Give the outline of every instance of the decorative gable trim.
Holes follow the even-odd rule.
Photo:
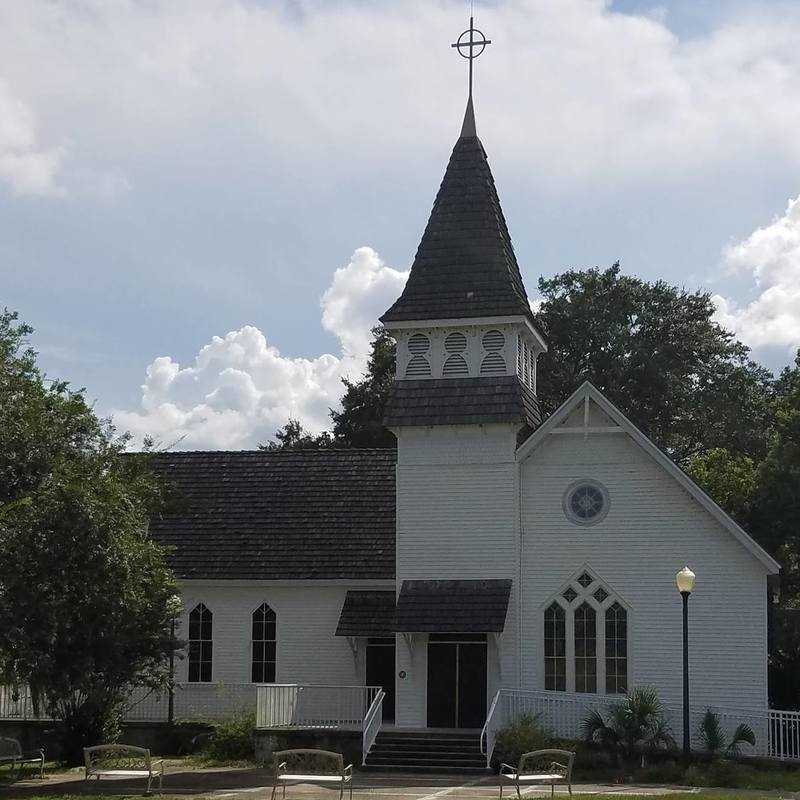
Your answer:
[[[659,465],[678,482],[680,486],[766,568],[768,573],[777,574],[780,570],[780,565],[672,460],[661,450],[591,383],[586,381],[517,449],[517,458],[519,462],[526,460],[545,441],[549,434],[566,430],[559,427],[564,420],[583,403],[585,416],[587,418],[589,402],[593,402]],[[615,429],[604,426],[599,429],[579,426],[571,429],[577,432],[588,434],[595,432],[608,433]]]

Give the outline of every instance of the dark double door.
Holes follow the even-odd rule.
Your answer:
[[[485,634],[431,634],[428,641],[427,710],[427,726],[434,728],[481,728],[485,722],[487,689],[487,644]]]
[[[394,722],[395,716],[395,660],[396,650],[394,637],[372,637],[367,640],[366,655],[366,685],[371,686],[382,686],[385,694],[382,707],[383,711],[382,717],[384,722]]]

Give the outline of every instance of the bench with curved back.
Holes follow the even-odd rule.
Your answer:
[[[520,756],[518,766],[514,767],[505,763],[501,764],[499,776],[500,780],[500,798],[502,798],[504,782],[508,782],[515,786],[519,799],[521,785],[550,785],[553,797],[555,785],[560,784],[566,784],[570,795],[572,795],[571,776],[575,756],[574,752],[557,749],[546,749],[526,753]]]
[[[150,793],[153,780],[158,778],[159,793],[162,793],[163,767],[163,759],[152,758],[149,749],[123,744],[107,744],[84,748],[85,770],[85,781],[87,782],[93,777],[98,781],[102,778],[120,779],[131,778],[147,778],[147,793]]]
[[[274,800],[278,785],[282,785],[283,798],[285,798],[286,786],[307,783],[327,785],[340,790],[340,800],[343,796],[345,787],[349,787],[349,796],[352,800],[352,783],[353,765],[344,766],[343,757],[340,753],[316,749],[296,749],[274,752],[274,782],[271,799]]]
[[[32,751],[23,751],[20,743],[17,739],[6,737],[0,737],[0,765],[6,764],[10,764],[12,772],[17,768],[17,780],[21,775],[23,764],[39,764],[39,778],[43,778],[43,773],[45,757],[44,750],[40,749]]]

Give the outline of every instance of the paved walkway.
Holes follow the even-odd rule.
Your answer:
[[[421,775],[371,772],[355,774],[353,800],[486,800],[499,798],[497,776],[472,777],[461,775]],[[164,796],[184,795],[217,800],[242,800],[269,799],[272,787],[269,774],[266,770],[226,768],[191,769],[183,767],[167,771],[164,779]],[[140,780],[106,780],[85,785],[82,768],[70,771],[47,774],[44,780],[31,778],[0,789],[1,794],[19,798],[48,795],[102,794],[107,796],[143,794],[145,783]],[[675,788],[627,785],[575,784],[572,791],[577,794],[661,795],[679,792]],[[317,800],[338,800],[338,792],[307,784],[287,788],[287,800]],[[550,789],[527,787],[521,793],[527,797],[549,796]],[[556,794],[566,794],[566,788],[557,787]],[[512,792],[503,793],[510,800]]]

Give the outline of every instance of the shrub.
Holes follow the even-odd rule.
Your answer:
[[[222,761],[233,760],[253,760],[255,756],[253,734],[255,727],[255,713],[235,715],[217,724],[213,735],[209,740],[203,750],[203,755],[210,759]]]
[[[518,764],[520,756],[524,753],[547,748],[553,746],[553,737],[534,715],[526,714],[517,718],[514,723],[498,732],[491,764],[498,769],[500,763]]]
[[[639,756],[644,767],[645,754],[672,749],[676,745],[667,724],[664,708],[654,687],[638,687],[627,694],[623,701],[610,705],[606,716],[595,710],[589,713],[582,723],[582,731],[585,741],[591,742],[631,763]]]
[[[723,752],[730,757],[738,757],[740,745],[745,743],[755,746],[756,742],[755,733],[749,725],[742,723],[737,726],[729,741],[726,737],[719,716],[708,708],[699,726],[699,737],[705,750],[714,758],[719,757]]]

